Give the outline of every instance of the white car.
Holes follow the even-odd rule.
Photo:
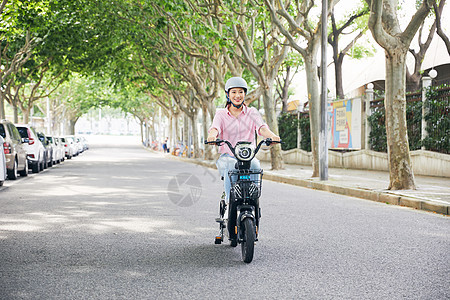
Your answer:
[[[0,138],[0,144],[2,152],[1,150],[0,153],[0,185],[1,187],[6,179],[7,174],[6,169],[6,159],[5,154],[3,150],[3,146],[4,140],[1,135]]]
[[[57,137],[50,136],[46,136],[47,141],[50,143],[53,149],[53,163],[56,164],[62,162],[64,159],[64,154],[65,156],[64,149],[64,148],[61,143]]]
[[[65,158],[70,159],[75,155],[74,150],[74,143],[72,139],[64,136],[63,137],[59,137],[59,139],[62,143],[64,147]]]
[[[79,147],[77,142],[74,136],[72,135],[68,136],[66,136],[67,140],[70,140],[71,142],[71,146],[74,154],[72,155],[77,156],[78,156],[80,152],[79,151]]]
[[[24,147],[27,153],[28,163],[31,168],[33,173],[37,173],[44,170],[45,162],[45,150],[44,146],[40,140],[34,128],[29,125],[17,124],[15,125],[25,142]]]
[[[54,139],[56,142],[57,146],[60,150],[61,154],[60,162],[63,162],[65,159],[65,149],[64,144],[60,137],[54,137]]]
[[[82,140],[81,137],[75,136],[74,139],[76,143],[78,152],[79,154],[83,152],[84,150],[84,145]]]

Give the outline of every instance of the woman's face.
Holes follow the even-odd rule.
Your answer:
[[[243,88],[233,88],[229,90],[229,99],[236,105],[243,103],[245,96],[245,92]]]

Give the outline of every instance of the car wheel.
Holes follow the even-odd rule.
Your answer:
[[[29,170],[28,167],[28,163],[29,162],[25,161],[25,166],[23,170],[18,173],[23,177],[29,176],[28,175]]]
[[[18,164],[16,159],[14,162],[13,168],[12,170],[8,170],[8,179],[12,180],[16,180],[18,178],[18,174],[17,172]]]
[[[32,173],[39,173],[40,169],[40,167],[39,162],[32,162],[31,165],[32,169]]]

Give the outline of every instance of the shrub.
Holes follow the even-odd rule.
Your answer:
[[[310,132],[309,115],[306,113],[301,115],[299,120],[297,114],[282,113],[278,118],[278,122],[280,137],[284,143],[282,145],[282,149],[285,150],[293,149],[297,147],[298,126],[300,127],[301,137],[300,148],[306,151],[311,151]]]

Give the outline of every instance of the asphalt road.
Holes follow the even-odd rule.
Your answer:
[[[0,191],[0,299],[215,299],[219,298],[246,299],[450,299],[450,220],[445,216],[266,181],[263,185],[261,225],[253,262],[247,265],[241,261],[240,247],[232,248],[227,244],[214,245],[214,237],[218,230],[215,220],[222,187],[216,171],[196,165],[165,158],[144,149],[137,143],[102,143],[101,139],[91,140],[91,149],[82,155],[44,172],[7,183]]]

